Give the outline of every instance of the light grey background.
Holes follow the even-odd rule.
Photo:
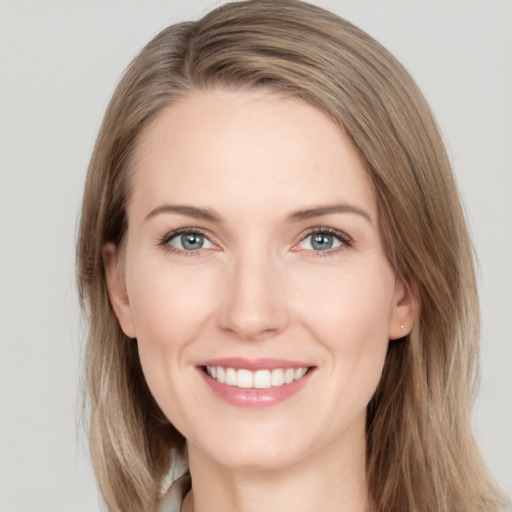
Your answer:
[[[86,168],[103,112],[121,72],[140,48],[161,29],[172,22],[198,17],[217,3],[208,0],[170,1],[58,1],[33,2],[14,0],[0,2],[0,306],[1,437],[0,510],[5,512],[96,511],[98,503],[84,435],[77,428],[77,402],[83,337],[74,284],[74,248],[79,207]],[[512,495],[512,336],[509,330],[512,316],[512,2],[508,0],[321,0],[315,2],[336,12],[359,25],[387,46],[408,68],[424,92],[438,118],[454,164],[480,260],[480,283],[483,315],[481,388],[474,415],[475,429],[485,457],[501,485]]]

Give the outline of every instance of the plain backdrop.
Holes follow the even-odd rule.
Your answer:
[[[1,512],[98,511],[98,499],[86,445],[79,418],[80,370],[84,336],[74,285],[74,253],[81,194],[88,160],[102,116],[119,76],[135,54],[153,36],[170,23],[199,17],[217,3],[209,0],[167,1],[38,1],[0,1],[0,369],[1,375],[0,508]],[[421,87],[436,114],[452,159],[479,257],[479,276],[483,319],[480,393],[474,411],[475,430],[487,463],[505,490],[512,495],[512,194],[512,1],[508,0],[320,0],[315,2],[351,20],[388,47],[405,65]]]

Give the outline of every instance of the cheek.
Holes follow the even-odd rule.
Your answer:
[[[325,285],[321,287],[310,286],[307,296],[303,290],[298,296],[310,298],[306,301],[301,301],[303,316],[309,319],[307,324],[316,339],[326,350],[328,364],[333,364],[333,373],[343,389],[351,389],[354,400],[366,404],[373,394],[380,379],[387,351],[388,343],[389,320],[394,296],[394,277],[390,269],[377,267],[374,271],[370,265],[358,272],[354,269],[325,281]]]
[[[147,262],[147,257],[145,262],[132,261],[132,268],[127,265],[127,282],[131,308],[134,320],[141,365],[150,390],[164,412],[169,416],[169,412],[180,408],[175,401],[185,385],[181,378],[190,368],[189,346],[200,337],[209,318],[212,294],[208,280],[197,280],[190,274],[175,271],[171,265]]]
[[[299,289],[294,292],[303,318],[308,318],[316,327],[326,334],[320,338],[330,339],[329,344],[335,346],[352,345],[345,348],[357,350],[364,344],[387,340],[389,322],[394,294],[394,277],[390,268],[378,266],[363,265],[334,271],[323,276],[310,273],[307,280],[303,278]]]
[[[208,280],[195,278],[194,274],[177,271],[169,264],[157,262],[152,264],[138,265],[134,261],[134,271],[128,285],[128,291],[137,334],[137,337],[163,349],[171,345],[185,344],[195,338],[208,314],[209,302],[208,298],[211,294]]]

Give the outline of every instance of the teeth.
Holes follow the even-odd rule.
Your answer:
[[[298,368],[300,369],[296,369],[294,375],[294,380],[296,380],[300,378],[305,375],[305,374],[307,370],[306,368]]]
[[[241,388],[252,388],[263,389],[273,387],[277,387],[290,383],[303,377],[307,372],[308,368],[304,367],[296,369],[292,368],[288,368],[268,370],[264,369],[253,372],[246,369],[242,369],[226,368],[218,366],[207,366],[206,369],[208,375],[219,382],[224,384]]]
[[[254,387],[256,388],[260,388],[262,389],[271,387],[271,375],[269,370],[259,370],[254,373]]]
[[[233,386],[237,386],[237,378],[236,371],[232,368],[227,368],[225,372],[225,384]]]
[[[252,388],[254,380],[253,373],[248,370],[240,369],[236,372],[237,378],[237,383],[238,387],[245,388]]]
[[[283,385],[285,381],[284,376],[284,371],[281,369],[274,369],[273,371],[272,369],[271,382],[272,386],[279,386]]]

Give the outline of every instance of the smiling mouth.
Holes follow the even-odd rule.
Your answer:
[[[246,369],[237,369],[229,367],[207,365],[202,367],[202,370],[210,377],[219,383],[244,389],[267,389],[273,387],[281,387],[292,383],[301,379],[313,368],[310,367],[288,368],[261,369],[254,371]]]

